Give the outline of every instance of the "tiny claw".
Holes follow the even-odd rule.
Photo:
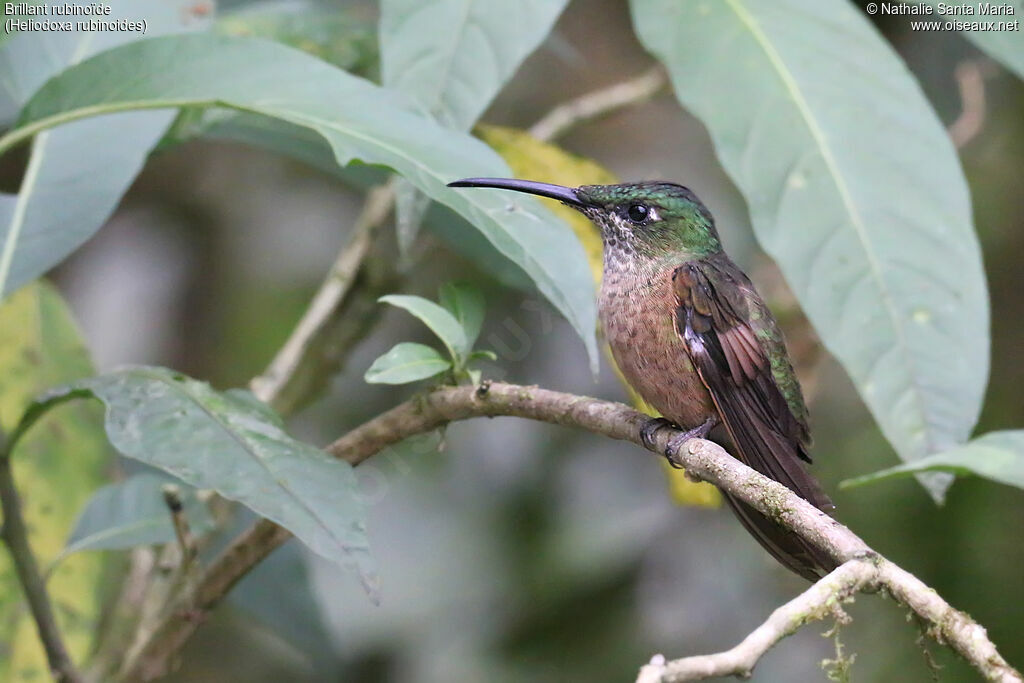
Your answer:
[[[719,418],[717,414],[713,414],[706,419],[702,424],[694,428],[678,434],[672,437],[667,444],[665,451],[665,455],[672,467],[676,469],[684,469],[683,465],[678,459],[679,450],[686,441],[695,438],[703,439],[719,423]]]
[[[676,435],[670,439],[665,449],[665,456],[670,466],[675,469],[685,469],[678,458],[678,454],[682,444],[691,438],[688,431]]]
[[[641,428],[640,433],[641,441],[646,448],[651,449],[655,446],[654,440],[657,432],[664,428],[676,428],[675,424],[665,418],[661,417],[654,417],[647,420]]]

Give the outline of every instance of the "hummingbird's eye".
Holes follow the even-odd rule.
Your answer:
[[[630,220],[635,223],[641,223],[647,219],[649,214],[649,210],[647,206],[642,204],[631,204],[627,210],[627,215]]]

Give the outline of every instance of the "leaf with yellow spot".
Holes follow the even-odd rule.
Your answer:
[[[45,567],[60,554],[74,521],[95,488],[103,483],[109,455],[98,406],[79,403],[51,412],[16,445],[12,458],[14,477],[20,493],[32,548],[40,566]],[[20,289],[0,306],[0,427],[9,434],[31,401],[47,388],[93,374],[91,361],[65,302],[52,286],[40,281]],[[61,630],[73,660],[81,662],[93,645],[101,610],[103,556],[84,552],[66,559],[53,573],[47,584]],[[49,681],[49,669],[6,549],[0,551],[0,681]]]
[[[619,182],[615,175],[594,161],[569,153],[557,146],[537,139],[518,129],[481,124],[476,130],[480,137],[499,153],[509,165],[516,177],[525,179],[571,186],[594,184],[613,184]],[[600,284],[602,273],[602,243],[599,231],[593,223],[577,211],[554,200],[544,199],[549,209],[568,222],[584,247],[596,284]],[[721,496],[717,489],[709,484],[693,482],[687,478],[682,470],[673,469],[666,461],[664,465],[672,498],[677,504],[713,507],[721,505]],[[605,351],[610,363],[629,394],[632,404],[638,409],[653,415],[659,414],[640,397],[627,382],[612,359],[606,345]]]

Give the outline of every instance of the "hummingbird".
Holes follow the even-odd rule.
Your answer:
[[[600,229],[603,245],[603,275],[598,304],[599,317],[614,359],[631,386],[664,417],[650,419],[641,430],[642,440],[649,446],[658,430],[670,425],[683,431],[670,440],[664,454],[676,467],[678,450],[689,438],[711,438],[758,472],[784,485],[826,513],[835,507],[805,466],[811,463],[808,412],[777,321],[748,277],[724,252],[712,214],[690,189],[674,183],[658,181],[570,187],[524,180],[497,178],[468,178],[449,183],[449,187],[493,188],[511,190],[557,200],[583,213]],[[837,566],[829,556],[728,493],[722,492],[743,525],[782,565],[812,582]]]

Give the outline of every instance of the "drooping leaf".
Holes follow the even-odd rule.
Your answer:
[[[439,291],[439,300],[442,306],[452,314],[463,329],[467,349],[472,349],[480,333],[484,318],[485,310],[485,302],[482,292],[474,284],[467,282],[450,282],[443,285]]]
[[[516,177],[571,186],[594,184],[614,184],[620,182],[615,175],[596,162],[567,152],[557,145],[536,139],[527,132],[511,128],[481,124],[477,129],[482,138],[503,156],[512,169]],[[603,274],[603,247],[600,232],[594,223],[574,209],[553,200],[544,200],[552,211],[568,222],[585,248],[595,283],[599,285]],[[678,504],[717,508],[721,503],[721,496],[717,488],[704,482],[695,482],[687,478],[683,470],[674,468],[665,460],[664,469],[672,499]],[[653,415],[659,414],[632,389],[611,357],[610,349],[605,345],[605,354],[637,409]]]
[[[959,31],[965,37],[981,50],[1013,72],[1020,78],[1024,80],[1024,33],[1020,31],[1021,7],[1019,3],[1015,7],[1010,3],[1011,8],[1016,10],[1013,15],[957,16],[949,15],[948,19],[939,12],[940,7],[951,8],[960,6],[955,3],[926,0],[936,11],[934,15],[914,17],[914,20],[944,22],[948,20],[955,20],[965,24],[976,22],[986,24],[990,21],[1016,23],[1016,30],[991,30],[979,28]],[[978,3],[978,6],[985,5],[1000,8],[1005,3]]]
[[[713,3],[678,3],[671,0],[632,0],[633,19],[642,43],[668,66],[678,99],[707,125],[722,165],[745,196],[759,243],[777,262],[825,345],[846,369],[883,432],[903,460],[913,461],[964,443],[978,417],[989,366],[989,312],[987,292],[965,179],[949,138],[907,68],[859,10],[844,0],[785,0],[778,2],[731,0]],[[926,475],[926,488],[939,501],[952,479],[947,475]]]
[[[442,125],[459,130],[469,130],[523,61],[543,40],[566,5],[568,0],[521,0],[517,2],[493,2],[486,0],[382,0],[379,27],[382,79],[383,85],[409,95],[423,114],[436,118]],[[406,183],[399,181],[396,200],[397,234],[400,247],[406,254],[417,234],[429,202]]]
[[[41,132],[33,142],[27,168],[18,195],[0,194],[0,298],[46,272],[96,232],[109,217],[173,117],[172,111],[137,111],[73,123],[58,130]],[[16,112],[47,79],[93,54],[144,37],[140,31],[75,31],[25,31],[11,37],[0,49],[0,115],[9,124]],[[208,25],[209,17],[194,14],[195,0],[110,0],[111,16],[133,22],[146,20],[146,37],[198,29]]]
[[[405,310],[423,322],[445,345],[453,360],[464,358],[470,349],[465,332],[459,321],[455,316],[443,307],[422,297],[407,295],[388,295],[379,298],[380,302],[389,304]]]
[[[77,515],[95,488],[103,484],[111,453],[103,433],[102,418],[97,406],[75,405],[50,414],[12,450],[14,479],[21,495],[30,544],[40,566],[46,566],[58,556]],[[9,435],[27,406],[46,388],[93,373],[92,365],[78,330],[62,298],[49,284],[38,282],[25,287],[0,304],[0,427]],[[101,616],[102,587],[104,582],[103,557],[82,555],[70,558],[53,572],[47,584],[60,627],[73,660],[80,661],[91,651]],[[8,553],[3,549],[0,556],[0,680],[50,680],[49,667]]]
[[[152,473],[139,473],[122,481],[104,486],[93,494],[79,516],[59,559],[84,550],[113,550],[165,543],[175,540],[176,536],[170,513],[162,492],[162,487],[175,480]],[[213,520],[206,506],[198,500],[195,490],[190,487],[180,487],[184,513],[192,532],[198,536],[213,527]]]
[[[26,433],[40,415],[53,406],[73,398],[92,396],[105,403],[107,438],[124,455],[157,467],[200,489],[212,489],[288,529],[319,555],[358,571],[368,591],[375,593],[375,581],[352,467],[317,448],[291,438],[281,427],[280,419],[268,408],[243,392],[218,393],[208,385],[163,368],[131,367],[71,383],[42,396],[29,410],[12,439]]]
[[[340,166],[355,160],[390,166],[428,195],[457,211],[488,239],[498,251],[521,267],[584,339],[592,364],[596,362],[596,309],[592,285],[581,248],[569,231],[531,199],[493,191],[462,192],[445,187],[446,182],[469,175],[508,175],[508,168],[493,151],[468,135],[443,128],[404,109],[402,98],[302,53],[283,46],[259,40],[199,35],[158,38],[116,48],[68,70],[45,85],[26,107],[18,128],[0,141],[0,151],[32,132],[82,117],[135,109],[189,106],[225,106],[279,119],[315,131],[329,143]]]
[[[434,376],[449,369],[453,363],[443,357],[433,348],[422,344],[407,342],[398,344],[375,360],[364,376],[366,382],[382,384],[404,384]]]
[[[916,461],[847,480],[840,484],[841,488],[853,487],[893,478],[907,477],[920,472],[944,472],[961,476],[978,476],[997,482],[1024,489],[1024,430],[1006,430],[986,434],[950,451],[929,456]]]

